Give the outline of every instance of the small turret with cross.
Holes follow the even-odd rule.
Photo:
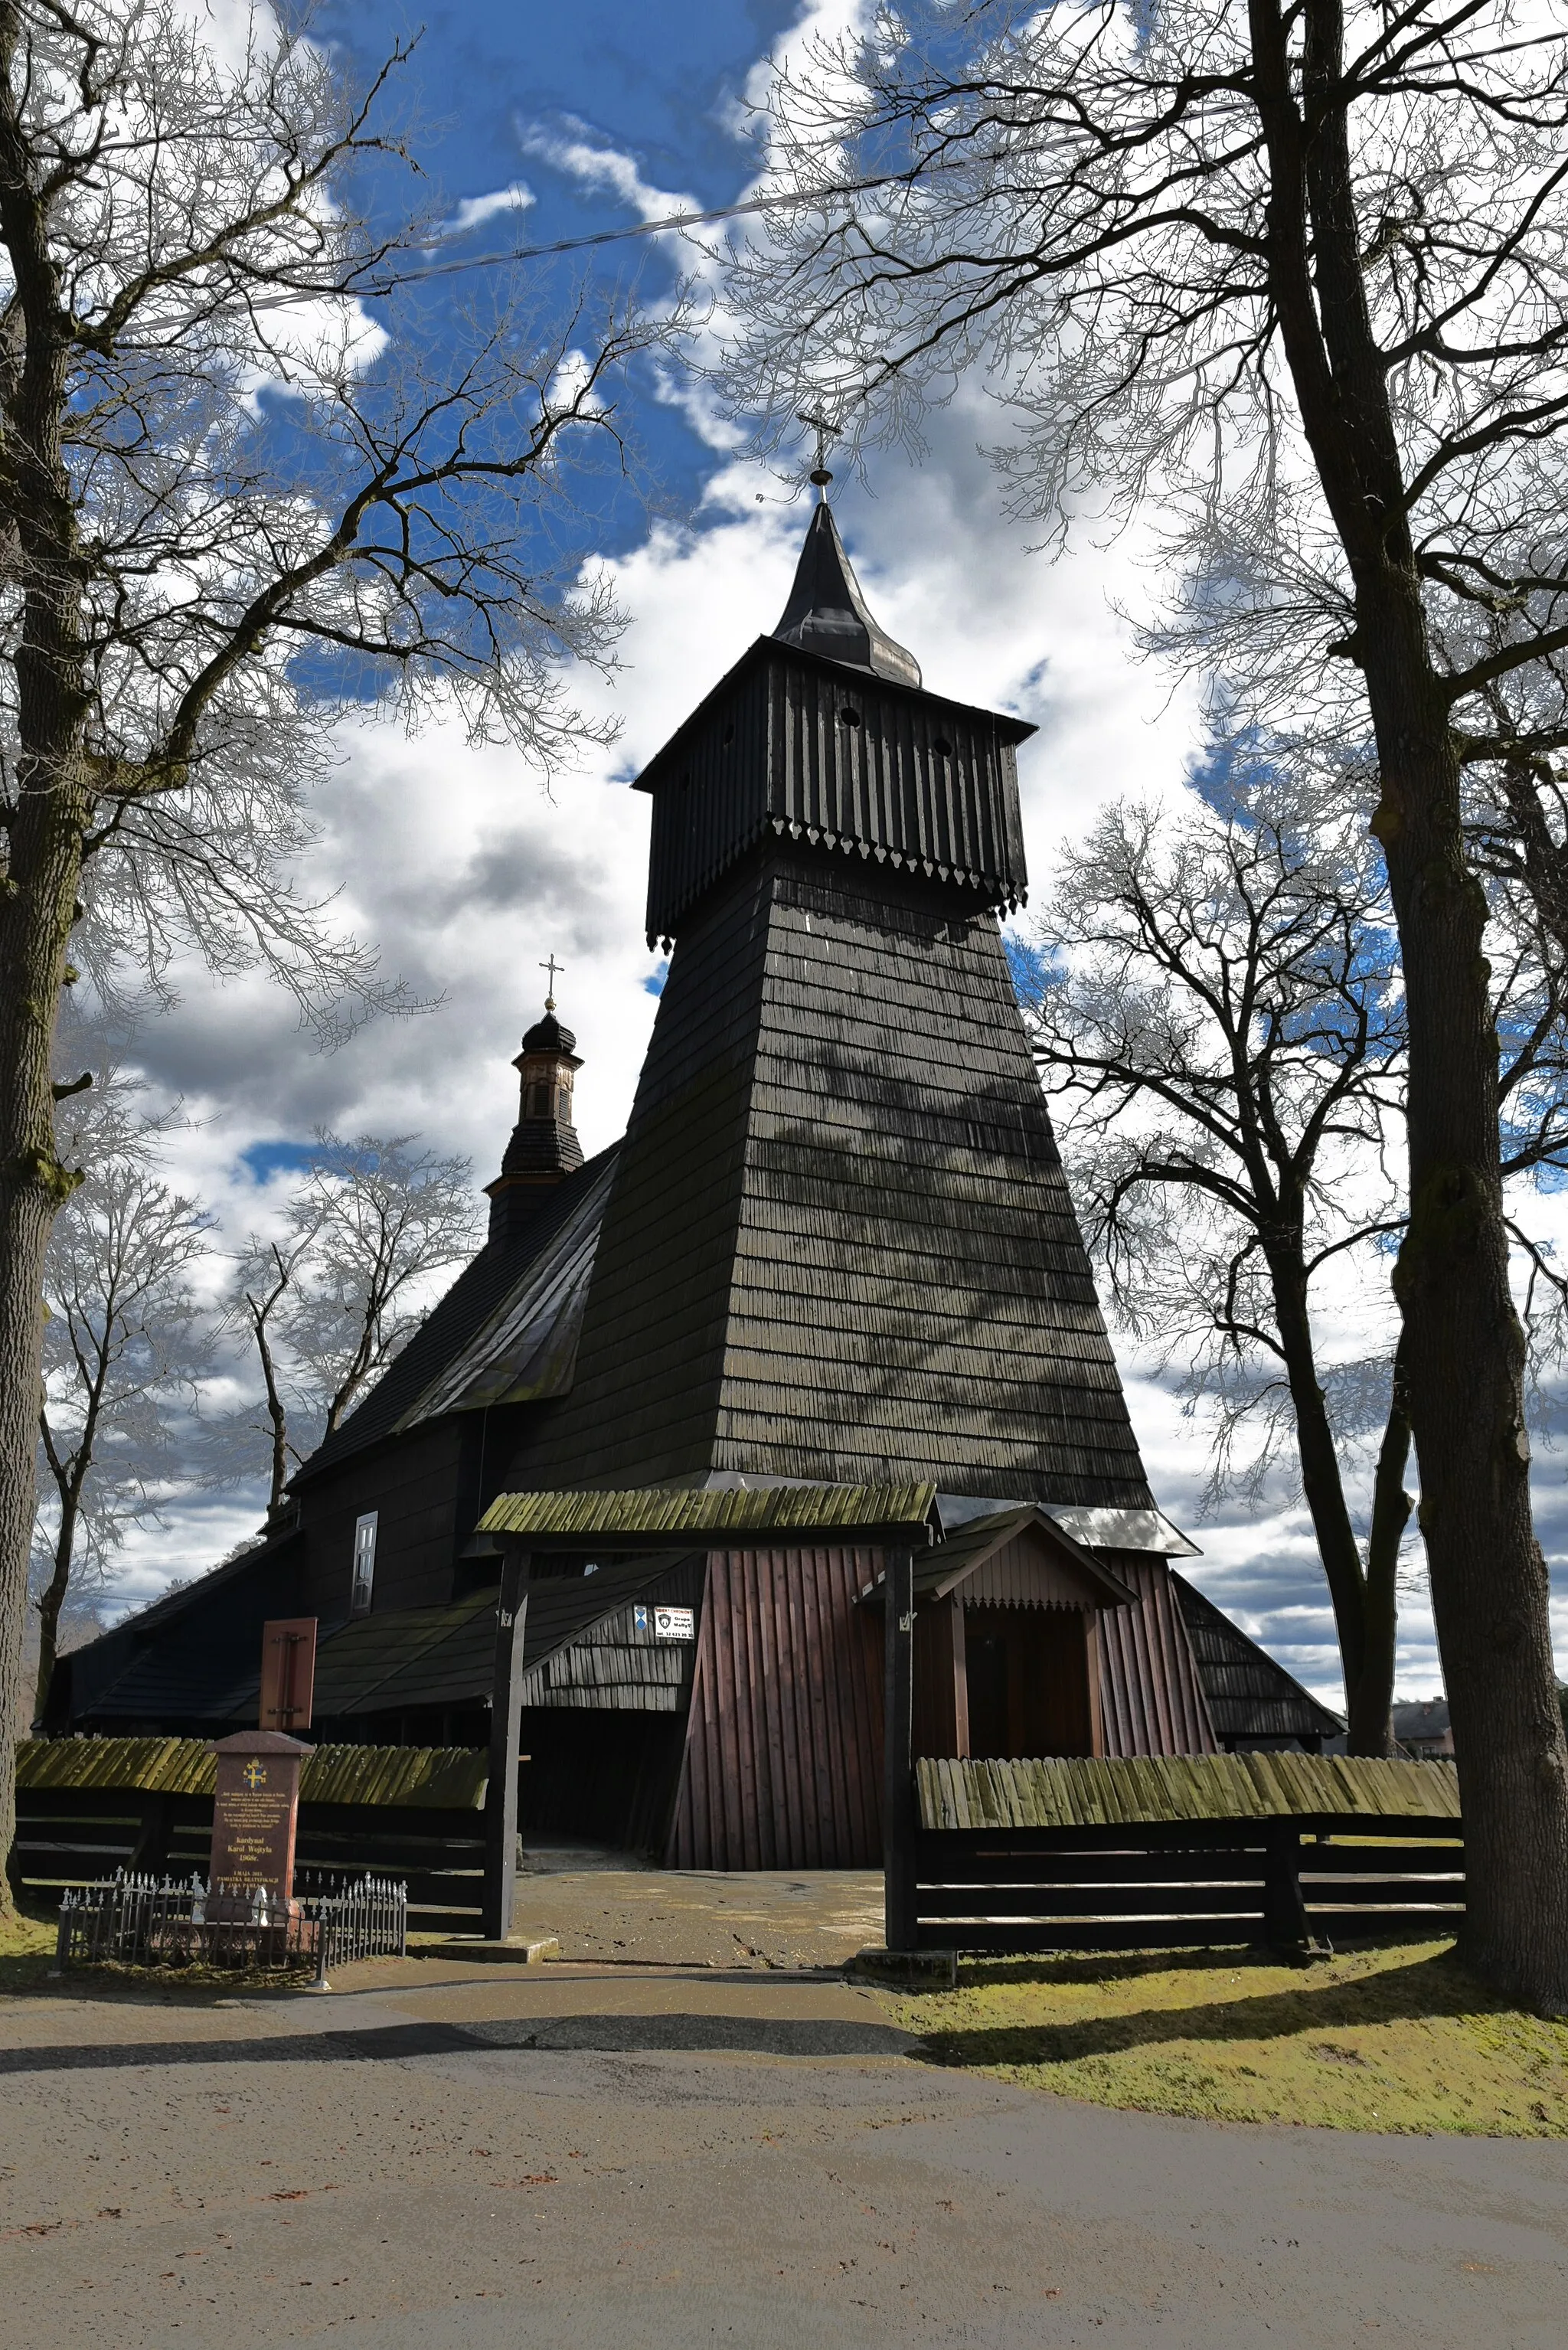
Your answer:
[[[544,1017],[527,1031],[514,1064],[520,1075],[519,1117],[496,1180],[485,1188],[491,1202],[490,1237],[493,1242],[522,1228],[535,1214],[542,1197],[584,1163],[574,1123],[574,1076],[582,1065],[575,1053],[576,1036],[556,1017],[556,983],[565,969],[552,951],[537,966],[548,975]]]

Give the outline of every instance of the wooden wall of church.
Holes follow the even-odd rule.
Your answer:
[[[917,1756],[965,1757],[971,1751],[963,1605],[955,1594],[918,1607],[913,1639],[913,1745]]]
[[[881,1858],[881,1617],[855,1601],[879,1567],[878,1554],[863,1547],[711,1553],[687,1738],[668,1857],[673,1866],[722,1869],[867,1867]]]
[[[451,1598],[459,1517],[472,1485],[472,1453],[482,1415],[471,1412],[435,1420],[349,1457],[299,1487],[301,1522],[307,1544],[306,1610],[331,1621],[348,1617],[357,1517],[375,1510],[379,1518],[372,1605],[375,1611],[443,1604]]]
[[[1105,1752],[1113,1756],[1216,1752],[1220,1749],[1198,1679],[1191,1647],[1176,1602],[1167,1561],[1147,1555],[1107,1550],[1095,1554],[1138,1594],[1138,1605],[1106,1608],[1098,1615]]]

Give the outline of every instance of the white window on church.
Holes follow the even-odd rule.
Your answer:
[[[352,1616],[369,1612],[372,1597],[379,1513],[374,1512],[359,1516],[356,1522],[350,1607]]]

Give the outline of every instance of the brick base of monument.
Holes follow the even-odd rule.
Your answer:
[[[306,1917],[298,1898],[282,1900],[254,1888],[231,1887],[219,1884],[208,1891],[201,1921],[192,1921],[191,1931],[201,1937],[201,1954],[214,1963],[268,1966],[317,1958],[321,1930],[319,1921]]]

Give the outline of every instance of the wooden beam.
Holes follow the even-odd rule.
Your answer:
[[[884,1812],[885,1939],[888,1951],[910,1952],[916,1949],[918,1932],[915,1871],[915,1809],[913,1760],[913,1551],[906,1544],[885,1553]]]
[[[1091,1612],[1085,1618],[1085,1659],[1088,1680],[1088,1699],[1091,1742],[1090,1753],[1093,1758],[1102,1758],[1105,1752],[1102,1660],[1098,1616]]]
[[[504,1554],[497,1611],[493,1681],[488,1783],[485,1804],[485,1858],[483,1931],[489,1940],[504,1940],[512,1929],[518,1828],[518,1752],[529,1561],[528,1552],[511,1548]]]
[[[955,1592],[947,1603],[951,1611],[951,1649],[955,1723],[954,1757],[967,1760],[970,1755],[970,1725],[964,1613],[961,1596]]]

